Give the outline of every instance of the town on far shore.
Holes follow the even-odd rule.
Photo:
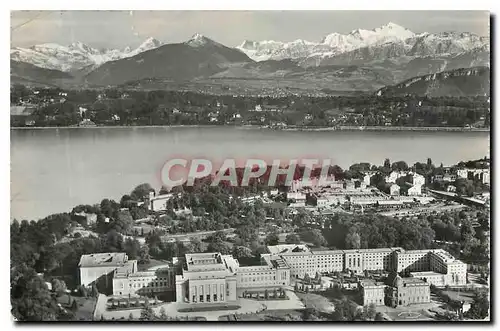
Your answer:
[[[212,176],[197,179],[194,185],[155,189],[149,184],[141,184],[117,201],[105,198],[100,203],[76,206],[69,212],[51,215],[37,221],[15,220],[11,223],[11,295],[13,316],[19,320],[115,321],[456,321],[489,319],[490,245],[490,159],[486,157],[447,166],[434,164],[431,158],[410,166],[404,161],[385,160],[381,166],[358,162],[346,169],[330,165],[328,183],[313,179],[305,183],[300,171],[288,187],[279,180],[271,188],[258,178],[253,178],[248,186],[210,185]]]
[[[65,90],[61,88],[37,87],[13,84],[11,88],[10,112],[11,126],[15,128],[63,127],[164,126],[180,125],[239,126],[253,126],[281,130],[396,130],[459,131],[490,131],[490,96],[463,97],[399,96],[357,95],[344,95],[340,96],[317,94],[308,95],[288,93],[283,94],[263,93],[252,95],[234,93],[228,94],[210,94],[205,91],[191,90],[132,90],[121,88]]]

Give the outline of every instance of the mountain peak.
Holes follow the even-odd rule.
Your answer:
[[[389,23],[383,26],[383,27],[394,28],[400,28],[407,29],[395,23],[391,22],[389,22]]]
[[[140,48],[155,48],[161,45],[162,43],[156,39],[152,37],[148,37],[139,47]]]
[[[218,44],[211,39],[201,34],[197,33],[196,33],[191,37],[192,38],[185,43],[189,45],[190,46],[194,47],[203,46],[209,44]]]
[[[374,29],[373,31],[380,34],[384,35],[388,35],[399,36],[405,38],[411,37],[415,35],[415,34],[408,29],[395,23],[391,22]]]

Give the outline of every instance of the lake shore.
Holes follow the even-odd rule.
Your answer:
[[[490,128],[475,128],[453,127],[416,127],[394,126],[350,126],[328,127],[285,127],[287,128],[252,125],[170,125],[139,125],[135,126],[71,126],[49,127],[11,127],[11,130],[33,130],[56,129],[111,129],[132,128],[136,128],[140,129],[145,128],[212,128],[229,127],[238,128],[261,129],[280,131],[311,131],[315,132],[330,131],[426,131],[449,132],[490,132]]]

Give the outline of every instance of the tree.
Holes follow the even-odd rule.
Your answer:
[[[278,244],[279,242],[279,238],[277,234],[275,233],[269,233],[271,234],[267,235],[266,240],[265,238],[266,245],[273,246]]]
[[[59,296],[63,294],[66,290],[66,285],[64,281],[55,278],[51,280],[52,290]]]
[[[217,231],[211,236],[210,240],[211,239],[210,241],[215,242],[219,241],[219,242],[227,240],[226,235],[224,231]]]
[[[142,264],[146,264],[150,262],[150,260],[149,247],[146,245],[142,245],[139,251],[139,259],[138,263]]]
[[[149,196],[149,192],[154,190],[151,186],[150,184],[144,183],[145,184],[141,184],[134,188],[135,189],[131,192],[130,197],[134,200],[141,200],[144,198]]]
[[[130,260],[138,259],[137,258],[139,254],[141,247],[140,243],[136,239],[128,238],[124,241],[124,250]]]
[[[304,276],[303,281],[304,279],[304,283],[309,284],[311,283],[311,279],[308,273],[307,272]]]
[[[230,254],[232,251],[232,245],[226,242],[222,242],[218,241],[219,242],[213,242],[208,245],[207,252],[218,252],[222,254]]]
[[[141,314],[139,320],[144,321],[154,321],[156,318],[154,312],[151,307],[147,302],[141,311]]]
[[[112,225],[115,230],[120,233],[127,234],[131,229],[133,225],[133,219],[129,211],[130,210],[120,210],[116,212],[116,216],[114,221]]]
[[[399,171],[404,171],[408,170],[408,166],[406,162],[404,161],[399,161],[394,163],[393,162],[392,167],[391,165],[392,170]]]
[[[389,169],[391,168],[391,164],[390,159],[386,158],[384,161],[383,167]]]
[[[360,249],[361,247],[361,239],[360,234],[354,231],[350,231],[347,235],[345,241],[346,248],[351,249]]]
[[[164,307],[161,307],[159,313],[160,315],[159,316],[160,320],[164,320],[163,321],[168,319],[168,316],[167,315]]]
[[[480,292],[477,292],[471,305],[471,307],[468,312],[467,310],[466,316],[472,319],[485,319],[489,314],[490,304],[488,298],[487,292],[483,291]]]
[[[327,243],[320,230],[318,229],[311,229],[305,231],[301,233],[301,237],[303,241],[311,242],[314,246],[318,247],[327,245]]]
[[[292,233],[286,236],[285,242],[288,244],[298,244],[300,243],[300,239],[299,238],[296,234]]]
[[[377,312],[374,319],[376,321],[383,321],[385,320],[382,314],[383,313]]]
[[[357,305],[351,301],[346,298],[344,298],[335,306],[335,310],[332,316],[335,321],[355,321],[358,316],[358,312]]]
[[[371,303],[363,308],[363,315],[364,319],[369,320],[374,320],[377,313],[375,304]]]
[[[14,317],[19,321],[56,321],[58,309],[45,283],[41,277],[37,275],[33,269],[25,267],[11,269],[11,311]]]
[[[233,256],[237,259],[245,258],[249,258],[253,257],[253,254],[251,249],[244,246],[238,246],[234,248],[233,252]]]

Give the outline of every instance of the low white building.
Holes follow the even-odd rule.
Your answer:
[[[415,185],[419,185],[421,186],[425,185],[425,177],[419,174],[416,173],[412,175],[412,183],[415,187]]]
[[[398,178],[403,177],[407,175],[407,172],[402,171],[400,172],[396,171],[392,171],[389,175],[390,176],[386,176],[385,179],[386,183],[395,183]]]
[[[389,189],[390,191],[390,195],[392,196],[396,196],[400,195],[400,186],[396,184],[392,184],[394,185],[391,185]]]
[[[414,185],[408,189],[408,196],[417,196],[422,194],[421,190],[421,186],[419,185]]]
[[[288,192],[287,195],[287,199],[290,200],[294,200],[294,201],[299,203],[301,202],[305,202],[306,200],[306,196],[304,193],[298,192]]]
[[[367,185],[365,186],[370,186],[371,178],[371,176],[367,174],[363,177],[363,182]]]
[[[149,209],[156,212],[157,211],[163,211],[167,209],[167,203],[173,196],[174,195],[170,193],[156,196],[155,197],[153,192],[151,192],[149,202]]]

